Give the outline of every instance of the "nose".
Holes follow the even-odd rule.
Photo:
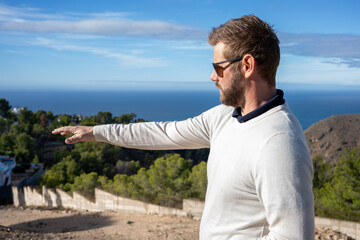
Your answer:
[[[215,71],[214,69],[210,77],[210,79],[213,81],[218,81],[218,76],[216,72]]]

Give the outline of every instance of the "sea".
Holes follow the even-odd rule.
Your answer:
[[[200,114],[208,109],[220,104],[218,91],[187,91],[141,90],[143,91],[131,90],[127,91],[121,90],[96,91],[42,90],[0,90],[0,98],[5,98],[13,108],[20,108],[25,107],[34,112],[41,110],[50,111],[56,114],[63,114],[89,116],[95,115],[99,112],[111,112],[113,117],[129,113],[135,113],[137,118],[141,118],[150,121],[177,121],[186,119]],[[334,115],[360,113],[360,90],[325,90],[321,91],[309,90],[293,90],[285,91],[284,97],[301,124],[304,130],[316,122]]]

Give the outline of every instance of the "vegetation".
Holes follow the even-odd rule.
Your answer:
[[[5,99],[0,99],[0,154],[15,156],[19,165],[18,169],[24,170],[32,163],[42,163],[47,170],[43,176],[40,184],[52,188],[58,187],[68,191],[78,191],[90,198],[94,195],[94,187],[98,187],[117,194],[168,206],[180,206],[183,197],[195,197],[204,198],[206,187],[206,164],[196,165],[206,160],[209,153],[208,149],[172,151],[146,151],[124,148],[103,143],[91,142],[80,143],[70,146],[64,144],[65,137],[60,135],[52,135],[51,131],[57,127],[69,125],[93,125],[115,123],[121,123],[125,124],[146,121],[142,119],[136,119],[136,115],[132,113],[114,117],[108,112],[100,112],[95,116],[88,116],[83,119],[79,116],[66,114],[58,115],[41,110],[34,113],[26,108],[21,109],[18,115],[10,112],[11,107]],[[199,182],[205,183],[205,187],[197,182],[200,177],[205,178]],[[195,166],[195,172],[190,171]],[[196,190],[196,186],[202,187]]]
[[[143,119],[136,119],[136,115],[132,113],[114,117],[108,112],[100,112],[95,116],[86,117],[82,119],[75,115],[55,115],[51,112],[40,110],[34,113],[26,108],[21,109],[18,115],[10,112],[11,107],[5,99],[0,99],[0,154],[15,156],[23,169],[33,162],[41,162],[47,169],[40,183],[50,188],[58,187],[66,191],[78,191],[89,198],[93,198],[95,186],[112,193],[131,198],[172,207],[181,207],[183,198],[193,198],[204,199],[207,185],[206,166],[206,160],[209,153],[207,149],[175,151],[144,151],[124,148],[103,143],[91,142],[79,143],[69,147],[64,145],[64,137],[59,135],[52,135],[51,131],[58,127],[68,125],[92,125],[114,123],[132,123],[144,121]],[[360,148],[356,148],[351,151],[344,151],[336,166],[332,166],[318,156],[313,159],[314,167],[313,189],[315,197],[315,209],[316,215],[347,220],[360,221]]]
[[[156,159],[149,169],[143,168],[139,168],[138,162],[131,164],[133,169],[139,169],[136,173],[131,175],[123,174],[117,174],[111,179],[94,171],[86,174],[81,166],[81,161],[76,161],[69,155],[46,171],[43,176],[41,184],[51,188],[59,187],[66,191],[78,191],[90,199],[94,197],[94,188],[97,187],[118,195],[131,198],[166,206],[177,207],[181,207],[183,198],[198,198],[203,200],[205,196],[206,186],[206,163],[204,162],[192,168],[191,161],[183,159],[179,154],[166,154],[165,156]]]
[[[149,169],[141,168],[136,174],[129,176],[122,174],[117,175],[111,180],[102,179],[103,183],[102,188],[107,191],[123,196],[166,206],[175,207],[181,207],[183,198],[198,198],[203,200],[205,195],[206,188],[200,189],[197,188],[197,183],[193,181],[192,174],[196,168],[201,168],[201,171],[206,172],[206,162],[192,167],[190,162],[181,157],[179,154],[168,154],[163,157],[157,159]],[[201,176],[205,182],[206,180],[206,174]]]
[[[320,165],[320,168],[316,169],[322,172],[320,177],[323,181],[314,189],[315,196],[316,210],[316,215],[346,220],[360,221],[360,148],[355,148],[351,151],[344,151],[342,156],[332,173],[326,164]]]

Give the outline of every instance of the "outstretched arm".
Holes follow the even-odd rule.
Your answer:
[[[210,125],[212,124],[210,120],[214,116],[221,117],[224,111],[228,114],[228,110],[221,105],[207,111],[196,117],[182,121],[164,122],[148,122],[124,124],[116,124],[98,125],[93,127],[83,126],[73,126],[61,127],[53,131],[53,134],[60,134],[62,135],[73,134],[73,136],[65,140],[66,145],[84,141],[92,141],[103,142],[128,148],[144,149],[149,150],[189,149],[204,148],[209,148],[211,132]]]
[[[66,145],[67,144],[73,144],[79,142],[90,141],[94,141],[95,139],[93,133],[93,127],[91,126],[68,126],[64,127],[61,127],[56,129],[51,132],[54,134],[59,134],[63,135],[72,134],[74,135],[70,137],[65,140]]]

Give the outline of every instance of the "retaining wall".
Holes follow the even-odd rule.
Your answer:
[[[317,217],[315,217],[315,226],[318,228],[327,228],[344,233],[351,237],[356,239],[360,239],[360,223],[355,222],[345,221],[333,219]]]
[[[204,203],[205,202],[194,199],[184,199],[183,202],[183,209],[188,215],[193,217],[195,219],[199,220],[201,219],[204,206]]]
[[[112,210],[117,212],[132,213],[151,214],[153,213],[163,215],[172,215],[187,216],[187,214],[184,210],[166,207],[126,198],[114,195],[99,189],[95,189],[95,197],[96,201],[94,202],[87,199],[75,191],[72,196],[60,189],[48,189],[45,187],[42,188],[42,193],[38,192],[35,188],[27,186],[20,189],[16,187],[12,187],[14,202],[14,206],[35,206],[58,207],[70,208],[80,210],[84,210],[94,212],[108,210]]]
[[[190,199],[183,199],[183,209],[178,209],[165,207],[127,198],[119,197],[99,189],[95,189],[95,202],[90,201],[78,193],[74,192],[72,196],[60,189],[48,189],[45,187],[42,188],[42,193],[38,192],[35,188],[27,186],[20,189],[16,187],[12,187],[14,206],[36,206],[57,207],[61,207],[94,212],[108,210],[119,212],[130,213],[151,214],[187,216],[191,216],[195,219],[201,219],[204,203],[198,200]],[[315,226],[318,228],[328,228],[333,230],[340,231],[356,239],[360,239],[360,223],[315,217]]]

